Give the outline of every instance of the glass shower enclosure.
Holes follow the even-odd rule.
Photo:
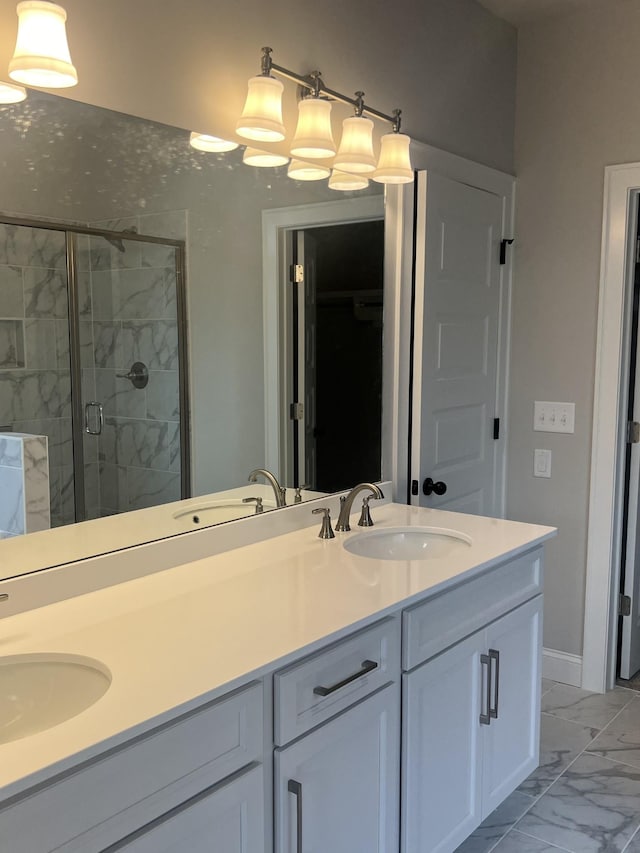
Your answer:
[[[48,436],[51,521],[53,527],[187,498],[190,492],[184,241],[116,231],[5,217],[0,222],[0,430]]]

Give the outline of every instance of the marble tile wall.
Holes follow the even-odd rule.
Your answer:
[[[57,526],[74,520],[70,381],[65,238],[61,232],[0,224],[0,426],[15,433],[30,433],[46,436],[48,440],[51,525]]]
[[[50,503],[47,437],[42,435],[31,435],[10,432],[12,433],[0,433],[0,539],[7,538],[50,528]]]

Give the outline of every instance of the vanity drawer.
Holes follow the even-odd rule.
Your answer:
[[[542,549],[536,549],[438,595],[403,612],[403,647],[402,664],[405,671],[410,670],[524,602],[541,593],[543,581]]]
[[[400,677],[400,618],[389,618],[325,649],[274,675],[274,738],[276,746],[282,746],[342,711],[372,692]]]
[[[0,812],[0,849],[18,853],[49,853],[53,851],[95,853],[160,816],[206,787],[219,781],[252,762],[263,760],[263,696],[261,683],[254,684],[162,726],[121,747],[41,788]]]

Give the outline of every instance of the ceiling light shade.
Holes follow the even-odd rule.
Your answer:
[[[243,155],[243,162],[247,165],[259,167],[273,167],[285,165],[289,160],[288,156],[273,153],[249,147],[247,147]]]
[[[230,141],[214,136],[195,132],[191,132],[190,137],[190,145],[197,150],[207,152],[228,152],[234,150],[239,147],[238,143]]]
[[[0,104],[9,104],[18,103],[25,100],[27,96],[26,90],[22,87],[2,81],[0,81]]]
[[[330,168],[317,164],[308,163],[293,159],[290,164],[286,174],[291,178],[300,181],[313,181],[326,179],[330,174]]]
[[[369,181],[363,174],[351,174],[339,171],[334,169],[329,180],[328,185],[330,189],[341,191],[354,191],[364,189],[369,186]]]
[[[27,0],[17,4],[18,32],[14,54],[9,64],[9,75],[11,79],[24,84],[44,88],[64,88],[76,85],[78,81],[77,72],[71,61],[67,40],[65,24],[67,16],[65,10],[60,6],[47,0]]]
[[[336,153],[336,149],[332,134],[330,114],[331,110],[331,103],[327,100],[313,97],[301,100],[298,105],[298,121],[295,135],[292,143],[291,154],[298,157],[307,158],[322,158],[331,157]]]
[[[274,142],[283,140],[285,136],[285,130],[282,119],[282,102],[283,84],[278,80],[269,76],[258,76],[249,79],[248,92],[242,115],[237,124],[236,131],[240,136],[253,140]]]
[[[373,121],[362,116],[354,116],[343,120],[343,133],[339,148],[334,163],[334,167],[339,170],[360,173],[366,173],[373,172],[376,167],[376,163],[373,151]]]
[[[393,184],[409,183],[413,181],[414,175],[410,159],[410,137],[405,134],[393,132],[381,136],[381,151],[377,169],[372,176],[373,180],[380,183]]]

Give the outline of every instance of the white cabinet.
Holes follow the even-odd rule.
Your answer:
[[[252,770],[177,809],[151,827],[110,848],[104,853],[115,853],[120,850],[129,853],[209,853],[214,849],[227,853],[265,853],[264,830],[264,789],[262,767],[257,767]]]
[[[363,850],[369,853],[398,853],[399,764],[399,684],[392,684],[288,746],[275,751],[276,853],[352,853]]]
[[[403,676],[403,782],[402,853],[450,853],[521,783],[538,764],[542,597],[538,596]]]

